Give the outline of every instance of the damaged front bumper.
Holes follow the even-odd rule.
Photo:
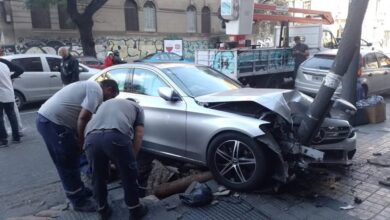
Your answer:
[[[327,144],[313,145],[311,147],[316,150],[323,152],[323,159],[321,160],[316,160],[309,163],[316,164],[334,164],[347,165],[351,165],[353,156],[356,152],[356,138],[357,134],[353,131],[348,138],[347,138],[342,141],[334,143]]]

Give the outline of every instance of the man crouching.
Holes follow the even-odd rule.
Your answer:
[[[144,116],[143,109],[135,102],[131,100],[121,99],[113,99],[105,102],[100,106],[96,113],[88,124],[85,132],[86,136],[85,149],[89,162],[92,167],[92,179],[93,191],[98,204],[98,209],[101,219],[108,219],[112,212],[107,201],[107,181],[108,177],[109,161],[113,161],[120,173],[125,196],[124,198],[130,212],[131,219],[140,219],[147,214],[148,209],[140,203],[138,193],[136,157],[141,147],[144,130]]]

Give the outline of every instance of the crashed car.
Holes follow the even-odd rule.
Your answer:
[[[313,99],[297,91],[289,90],[244,88],[237,82],[209,67],[182,63],[136,64],[119,65],[108,68],[89,80],[113,79],[118,82],[120,93],[117,98],[130,98],[136,101],[145,109],[145,131],[143,143],[144,150],[160,157],[207,166],[219,183],[236,190],[250,190],[260,186],[268,177],[284,183],[288,182],[295,171],[305,169],[314,163],[349,164],[356,151],[356,134],[348,122],[340,118],[340,112],[352,111],[348,103],[336,100],[334,104],[335,108],[331,110],[319,129],[318,133],[309,145],[301,144],[297,135],[297,130]]]

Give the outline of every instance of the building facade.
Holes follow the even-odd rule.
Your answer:
[[[94,16],[93,32],[96,45],[97,56],[102,59],[108,50],[119,50],[123,58],[130,60],[134,60],[156,51],[163,50],[163,39],[170,39],[182,40],[183,55],[188,58],[193,57],[195,49],[208,48],[225,35],[218,17],[219,0],[109,0]],[[82,55],[78,31],[68,15],[64,5],[53,5],[49,7],[26,7],[24,0],[0,0],[0,30],[2,38],[0,44],[5,48],[7,53],[55,53],[60,46],[69,46],[73,54]],[[86,6],[81,3],[77,6],[81,12]]]

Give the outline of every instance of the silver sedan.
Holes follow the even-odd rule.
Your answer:
[[[120,91],[118,98],[131,98],[135,100],[145,109],[145,132],[143,144],[143,149],[156,155],[180,161],[193,163],[208,166],[217,181],[226,186],[238,190],[248,190],[258,187],[269,176],[281,182],[287,182],[295,168],[304,169],[313,163],[349,163],[355,152],[356,137],[348,122],[340,119],[326,118],[311,147],[301,145],[295,135],[298,126],[312,99],[296,91],[284,90],[242,88],[240,84],[218,72],[208,67],[179,63],[163,63],[161,64],[126,64],[110,67],[90,79],[98,81],[106,79],[113,79],[117,81]]]

